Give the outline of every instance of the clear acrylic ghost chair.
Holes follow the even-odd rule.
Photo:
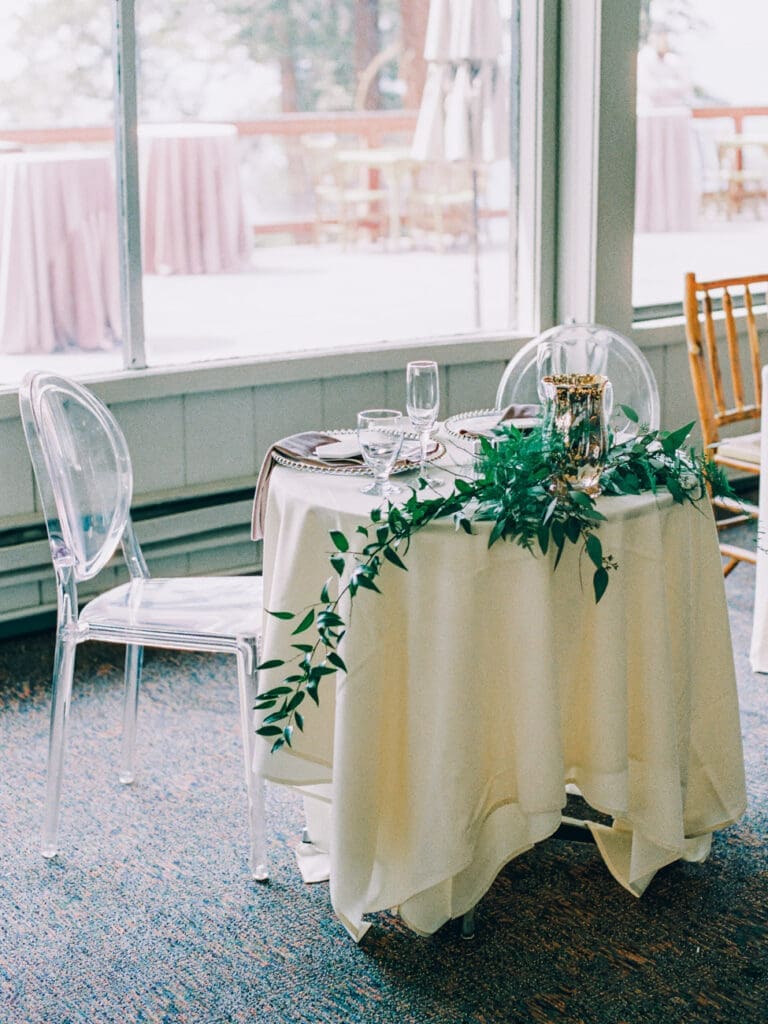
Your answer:
[[[527,343],[508,363],[498,387],[495,408],[505,409],[514,404],[535,404],[540,402],[538,387],[539,374],[592,373],[606,375],[613,386],[614,404],[610,425],[618,439],[636,434],[639,424],[650,430],[658,429],[660,422],[660,408],[658,388],[652,369],[642,352],[632,341],[613,329],[596,324],[580,324],[571,322],[550,329]],[[635,411],[639,421],[637,425],[626,416],[621,406],[627,406]]]
[[[49,858],[56,855],[64,756],[76,649],[86,639],[126,645],[124,706],[120,782],[133,782],[138,695],[144,646],[193,651],[230,653],[236,656],[248,810],[251,876],[262,881],[267,878],[263,784],[252,771],[255,736],[251,715],[256,691],[262,592],[260,577],[190,577],[175,579],[151,579],[130,519],[133,479],[126,440],[110,411],[86,389],[58,375],[40,372],[28,374],[20,390],[20,407],[23,426],[43,506],[56,578],[58,610],[53,675],[47,782],[42,854]],[[109,563],[120,544],[131,581],[100,594],[78,611],[78,585],[96,576]]]

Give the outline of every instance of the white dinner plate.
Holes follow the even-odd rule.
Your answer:
[[[444,426],[445,430],[452,442],[470,453],[474,453],[480,449],[478,443],[480,436],[492,439],[495,435],[494,430],[500,425],[501,409],[486,409],[457,414],[446,419]],[[540,420],[536,417],[505,419],[503,426],[512,425],[521,430],[526,430],[538,425]]]

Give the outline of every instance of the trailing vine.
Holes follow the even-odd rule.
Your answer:
[[[268,611],[271,616],[293,624],[290,657],[269,659],[257,667],[261,670],[283,668],[287,671],[280,684],[257,695],[256,710],[267,713],[256,733],[272,741],[272,752],[291,744],[294,730],[305,728],[301,707],[307,698],[318,704],[321,680],[347,668],[339,650],[349,624],[342,612],[362,589],[381,593],[377,582],[385,563],[407,572],[406,557],[414,535],[434,521],[451,519],[457,529],[473,535],[473,522],[492,522],[487,546],[502,540],[513,541],[535,555],[554,551],[553,569],[557,568],[567,544],[579,547],[591,564],[594,599],[599,603],[618,564],[611,554],[605,554],[597,531],[604,518],[593,497],[585,492],[562,488],[557,471],[567,456],[560,441],[540,426],[524,434],[511,425],[500,427],[493,442],[483,438],[473,480],[458,476],[449,495],[428,496],[423,480],[402,504],[387,502],[371,511],[369,522],[357,526],[351,538],[338,529],[330,532],[332,551],[328,559],[334,575],[324,583],[317,601],[302,612]],[[648,431],[610,448],[601,478],[602,495],[634,495],[666,489],[676,503],[696,503],[708,494],[731,494],[729,484],[721,469],[686,445],[693,423],[672,432]],[[624,407],[625,414],[636,421],[633,411]]]

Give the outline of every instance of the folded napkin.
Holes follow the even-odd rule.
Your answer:
[[[307,431],[286,437],[274,443],[267,452],[260,468],[255,491],[252,519],[252,540],[263,540],[263,531],[267,500],[269,481],[275,463],[274,454],[279,454],[298,463],[316,464],[315,452],[319,446],[337,442],[339,438],[320,432]],[[333,465],[361,465],[362,456],[342,460],[336,460]]]
[[[536,419],[540,417],[541,413],[541,406],[534,404],[512,404],[501,412],[497,421],[490,429],[500,426],[509,421],[521,419]],[[479,431],[464,428],[459,430],[459,434],[469,437],[474,437],[489,436],[487,430]]]

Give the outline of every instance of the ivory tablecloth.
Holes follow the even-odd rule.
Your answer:
[[[155,274],[205,274],[235,272],[242,269],[249,252],[240,177],[237,129],[233,124],[178,124],[174,125],[142,125],[139,130],[142,165],[142,238],[145,272]]]
[[[0,352],[5,354],[80,349],[104,349],[112,347],[120,328],[117,227],[114,184],[110,156],[82,151],[19,152],[0,156]]]
[[[758,537],[756,551],[755,594],[753,628],[750,653],[751,667],[755,672],[768,673],[768,415],[764,414],[761,418],[761,464],[759,498]],[[762,381],[763,395],[768,385],[768,365],[762,369]]]
[[[395,906],[412,929],[427,934],[476,905],[505,863],[558,829],[568,781],[577,785],[590,805],[614,816],[615,826],[592,828],[607,866],[620,883],[638,896],[659,868],[679,858],[704,860],[713,831],[741,816],[746,802],[734,669],[716,534],[709,509],[673,506],[668,496],[601,499],[609,520],[599,528],[604,549],[620,562],[600,606],[593,602],[590,565],[570,549],[554,573],[551,557],[535,557],[511,543],[487,547],[487,527],[470,537],[443,522],[416,536],[407,557],[408,573],[387,564],[381,578],[382,596],[360,591],[343,651],[350,675],[321,686],[320,709],[305,701],[306,729],[290,750],[272,755],[260,744],[255,767],[267,778],[315,796],[326,809],[311,822],[313,839],[330,851],[313,865],[304,846],[307,877],[330,877],[332,906],[353,936],[359,939],[367,928],[363,915]],[[360,494],[361,480],[276,467],[268,496],[264,552],[265,608],[300,612],[316,599],[328,573],[329,529],[343,529],[349,537],[368,515],[373,500]],[[285,622],[265,616],[264,658],[285,657],[293,640]],[[281,670],[264,673],[263,687],[277,684]]]

